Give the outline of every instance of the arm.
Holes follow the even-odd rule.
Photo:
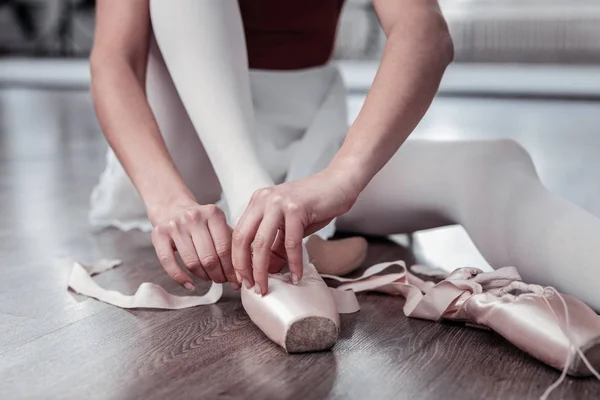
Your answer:
[[[301,278],[301,268],[296,267],[302,259],[299,253],[302,238],[322,228],[334,218],[348,211],[371,179],[389,160],[416,126],[429,106],[436,92],[443,73],[453,56],[453,47],[444,19],[435,0],[374,0],[375,8],[388,39],[379,69],[369,94],[358,117],[352,126],[342,147],[325,170],[310,177],[289,182],[262,191],[253,199],[235,231],[252,239],[254,255],[254,275],[261,284],[266,281],[267,257],[255,257],[274,247],[276,253],[285,254],[295,281]],[[273,239],[282,226],[285,231],[285,243],[273,243]],[[300,271],[299,276],[294,276],[294,271]],[[259,219],[260,223],[247,223]],[[235,239],[232,247],[237,246]]]
[[[107,140],[135,185],[152,217],[152,210],[173,202],[178,198],[193,198],[172,161],[146,98],[145,84],[150,32],[148,0],[100,0],[97,4],[97,18],[95,40],[90,60],[91,74],[91,90],[98,119]]]
[[[191,291],[194,287],[193,281],[182,269],[175,258],[174,249],[178,251],[187,269],[202,278],[222,282],[227,278],[235,287],[237,283],[228,251],[218,251],[214,248],[230,249],[231,236],[222,211],[213,206],[200,206],[184,183],[168,152],[145,95],[145,81],[150,33],[149,0],[98,0],[97,5],[97,19],[94,45],[90,60],[92,78],[91,89],[98,120],[109,143],[143,199],[153,226],[152,240],[161,264],[173,279]]]
[[[349,131],[344,144],[331,163],[329,169],[337,177],[347,183],[353,196],[357,196],[374,176],[389,160],[407,138],[422,118],[432,101],[447,65],[453,60],[453,46],[447,27],[436,0],[373,0],[376,12],[387,37],[387,41],[379,68],[370,91],[358,116]]]

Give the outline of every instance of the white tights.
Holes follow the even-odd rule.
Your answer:
[[[600,310],[600,252],[596,246],[600,236],[600,219],[547,190],[539,180],[530,157],[524,149],[512,140],[439,142],[427,141],[408,141],[366,188],[351,211],[338,220],[338,229],[377,235],[409,232],[452,224],[461,224],[465,229],[481,253],[492,267],[516,266],[526,282],[556,286],[561,291],[575,295],[596,309]]]

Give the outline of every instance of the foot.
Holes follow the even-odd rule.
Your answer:
[[[314,235],[307,240],[306,247],[311,261],[315,266],[318,272],[322,274],[339,275],[345,275],[351,272],[360,266],[366,257],[368,244],[366,240],[362,237],[354,237],[337,240],[326,241],[318,236]]]

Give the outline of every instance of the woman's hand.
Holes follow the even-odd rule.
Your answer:
[[[326,170],[312,176],[256,191],[233,233],[232,242],[232,259],[237,274],[248,288],[254,286],[257,293],[264,294],[268,291],[268,273],[280,270],[287,259],[293,282],[297,283],[301,278],[303,269],[302,256],[302,238],[326,226],[332,219],[349,211],[358,196],[358,191],[349,186],[349,181],[336,172]]]
[[[230,282],[232,286],[236,290],[240,288],[233,267],[231,259],[231,240],[232,230],[227,224],[223,211],[215,205],[200,205],[192,199],[188,199],[153,210],[149,215],[154,228],[152,235],[152,242],[155,248],[159,261],[167,273],[177,282],[189,290],[195,289],[193,281],[178,263],[175,257],[176,250],[179,254],[185,268],[203,280],[211,280],[218,283]]]

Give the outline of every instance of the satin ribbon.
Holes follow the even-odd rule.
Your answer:
[[[340,313],[351,313],[360,310],[355,293],[367,291],[375,291],[395,295],[403,296],[406,300],[403,310],[406,316],[436,321],[449,311],[452,304],[461,296],[481,293],[485,290],[490,290],[505,287],[511,282],[522,280],[515,267],[505,267],[487,273],[475,268],[464,268],[458,269],[451,274],[443,281],[437,284],[422,280],[409,272],[403,261],[396,261],[377,264],[367,269],[359,278],[344,278],[332,275],[322,274],[323,278],[330,279],[344,283],[336,288],[332,288],[332,292]],[[397,273],[380,274],[393,267],[400,267],[401,271]],[[420,271],[425,271],[426,267],[420,266]]]
[[[346,278],[330,275],[322,275],[323,278],[335,280],[343,284],[335,288],[330,288],[338,310],[342,314],[358,312],[360,308],[356,293],[367,291],[374,291],[406,297],[406,301],[403,308],[405,315],[422,319],[439,320],[455,300],[466,292],[473,294],[480,293],[485,289],[507,286],[507,282],[521,280],[515,268],[507,267],[484,273],[475,269],[462,268],[452,273],[446,280],[436,284],[424,281],[410,273],[402,260],[377,264],[367,269],[359,278]],[[104,272],[121,264],[120,260],[101,260],[96,263],[88,265],[73,263],[68,285],[73,291],[118,307],[125,308],[179,309],[216,303],[223,294],[222,284],[213,283],[206,294],[199,296],[179,296],[168,293],[161,287],[152,283],[142,283],[134,295],[125,295],[119,292],[102,288],[92,279],[93,275]],[[401,267],[401,272],[382,274],[391,267]],[[474,279],[466,279],[474,275]]]
[[[102,288],[93,280],[91,276],[111,269],[121,264],[121,260],[101,260],[100,262],[90,265],[84,266],[76,262],[73,264],[68,283],[69,288],[78,293],[104,302],[122,308],[180,309],[204,305],[214,304],[221,298],[223,291],[222,285],[213,282],[208,292],[201,296],[179,296],[168,293],[162,287],[152,283],[142,283],[137,290],[134,295],[125,295],[117,291]]]

